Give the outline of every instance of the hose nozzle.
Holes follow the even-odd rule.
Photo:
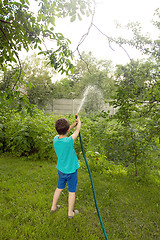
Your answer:
[[[78,115],[78,113],[75,114],[75,119],[77,119]]]

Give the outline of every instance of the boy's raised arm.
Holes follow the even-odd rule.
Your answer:
[[[70,126],[69,131],[70,132],[78,123],[75,119],[75,122]]]
[[[80,131],[81,126],[81,122],[79,117],[78,116],[76,120],[77,126],[77,127],[73,134],[71,135],[73,139],[74,142],[77,137]]]

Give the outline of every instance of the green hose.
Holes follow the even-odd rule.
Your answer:
[[[100,215],[100,214],[97,202],[95,193],[94,186],[91,173],[87,160],[85,154],[83,146],[82,139],[80,132],[79,133],[79,137],[82,151],[85,162],[88,170],[91,182],[93,194],[96,208],[97,210],[97,212],[101,226],[106,240],[108,240],[108,238],[103,224],[102,219]]]

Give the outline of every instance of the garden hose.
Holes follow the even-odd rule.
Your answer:
[[[81,147],[81,148],[83,155],[88,171],[89,174],[92,187],[92,188],[94,199],[95,204],[97,212],[101,226],[106,240],[108,240],[108,239],[103,223],[100,213],[98,206],[96,197],[95,192],[93,181],[90,169],[86,158],[84,150],[83,145],[81,134],[79,131],[79,136]],[[76,119],[78,116],[78,114],[76,114],[75,117]]]

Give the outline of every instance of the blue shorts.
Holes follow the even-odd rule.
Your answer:
[[[62,189],[64,189],[66,187],[66,183],[68,184],[68,188],[69,192],[76,192],[77,188],[78,174],[78,170],[76,170],[76,172],[69,174],[65,174],[63,173],[58,170],[59,179],[58,181],[57,188]]]

